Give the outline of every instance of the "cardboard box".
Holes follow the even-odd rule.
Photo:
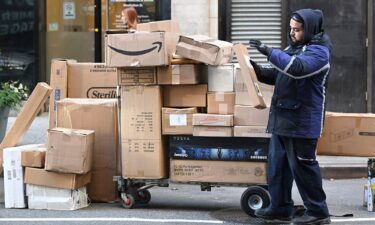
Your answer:
[[[69,189],[73,190],[84,186],[90,183],[91,177],[91,173],[82,174],[62,173],[53,172],[42,169],[37,168],[25,167],[25,178],[24,183],[37,185],[49,187]]]
[[[49,128],[53,128],[56,127],[56,102],[62,99],[67,97],[68,85],[68,62],[76,62],[76,60],[70,59],[52,59],[51,64],[50,85],[53,89],[52,93],[50,97],[49,108]]]
[[[157,84],[156,67],[133,67],[135,68],[129,67],[125,67],[121,68],[117,68],[118,78],[118,84],[122,86],[135,85],[152,85]]]
[[[93,158],[94,140],[94,130],[84,130],[61,128],[55,128],[49,130],[48,143],[48,149],[46,155],[46,159],[45,170],[66,173],[84,174],[92,170],[92,165]]]
[[[235,105],[234,110],[234,125],[237,126],[267,126],[269,114],[269,108],[262,109],[258,109],[251,106],[249,106]]]
[[[21,165],[21,154],[23,150],[30,149],[39,147],[42,145],[38,145],[32,144],[34,145],[27,145],[15,147],[5,148],[3,154],[4,152],[4,164],[3,162],[4,170],[4,198],[5,208],[26,208],[26,203],[24,193],[24,187],[23,180],[24,176],[23,169]]]
[[[167,51],[165,41],[165,32],[154,32],[150,33],[146,32],[137,32],[135,33],[107,34],[105,39],[105,62],[107,66],[112,67],[134,67],[153,66],[168,65],[169,63]]]
[[[52,91],[52,88],[44,82],[39,82],[36,86],[26,102],[22,108],[15,121],[11,127],[6,134],[0,145],[0,165],[2,161],[2,150],[7,147],[14,147],[29,127],[44,103],[48,98]]]
[[[207,65],[205,68],[205,76],[207,76],[208,87],[208,91],[211,92],[234,92],[234,82],[235,68],[234,64],[224,64],[226,65],[217,66],[213,66]]]
[[[116,68],[106,67],[104,63],[82,63],[72,62],[68,61],[68,88],[67,97],[70,98],[117,98],[116,92],[117,82],[117,72]]]
[[[118,196],[117,185],[113,180],[113,176],[120,175],[121,171],[120,166],[120,152],[118,136],[118,124],[117,99],[71,99],[67,98],[57,103],[58,126],[67,128],[93,130],[95,131],[95,138],[93,158],[92,178],[91,183],[87,186],[88,190],[89,196],[92,201],[103,201],[107,202],[116,200]]]
[[[196,126],[233,126],[233,115],[227,115],[213,114],[195,113],[197,114],[193,114],[193,125]]]
[[[321,155],[355,156],[361,156],[370,157],[375,156],[375,147],[374,143],[375,127],[375,114],[355,113],[341,113],[327,112],[325,118],[324,127],[322,135],[318,142],[317,149],[317,153]]]
[[[190,135],[193,134],[193,126],[192,122],[193,118],[193,114],[197,112],[197,108],[184,108],[180,109],[174,108],[162,108],[162,133],[163,135],[174,134],[186,134]]]
[[[121,113],[121,130],[122,140],[133,139],[149,139],[160,140],[161,134],[161,109],[162,105],[161,100],[161,90],[160,86],[127,86],[121,88],[121,104],[122,108]]]
[[[127,140],[123,140],[122,145],[123,154],[122,155],[122,176],[127,179],[131,178],[138,179],[158,179],[167,177],[166,155],[163,147],[163,143],[162,139],[156,140],[137,140],[129,139]]]
[[[249,96],[247,88],[245,83],[243,80],[240,68],[236,68],[235,79],[235,104],[238,105],[244,105],[253,106],[258,103],[252,101],[252,100]],[[274,86],[269,85],[262,83],[259,82],[260,89],[262,90],[263,97],[267,107],[270,107],[273,94],[274,90]]]
[[[214,126],[194,126],[193,129],[193,136],[197,136],[214,137],[232,137],[233,135],[233,127]]]
[[[207,36],[201,35],[193,35],[187,36],[181,35],[179,39],[178,43],[176,47],[176,54],[187,58],[196,60],[207,64],[214,65],[220,65],[231,62],[232,57],[232,48],[233,44],[228,42],[223,41],[214,39]]]
[[[88,201],[88,197],[86,191],[86,187],[82,187],[76,190],[63,189],[59,188],[54,188],[36,185],[28,184],[26,186],[26,194],[28,198],[28,208],[31,209],[61,210],[75,210],[86,207],[89,205]]]
[[[44,168],[45,164],[45,158],[47,147],[43,144],[41,144],[41,145],[34,148],[27,149],[21,152],[21,164],[23,167],[27,167]]]
[[[233,48],[237,56],[238,62],[239,60],[241,74],[247,88],[248,93],[249,97],[254,104],[253,107],[261,109],[266,107],[266,104],[257,78],[254,69],[250,63],[250,57],[249,57],[247,48],[243,45],[241,44],[236,44]]]
[[[270,140],[269,138],[259,138],[237,137],[202,137],[179,135],[174,135],[169,137],[169,147],[170,157],[174,159],[203,160],[239,161],[266,161],[268,154],[268,148]]]
[[[169,85],[190,84],[197,84],[200,82],[199,75],[199,65],[195,64],[185,64],[183,65],[171,65],[163,67],[157,67],[157,70],[158,84],[164,85],[171,84]]]
[[[233,92],[209,92],[207,95],[207,112],[210,114],[232,114],[234,113],[235,93]]]
[[[206,103],[207,85],[205,84],[198,85],[187,85],[165,86],[163,88],[163,106],[166,107],[206,107]]]
[[[272,134],[268,133],[266,133],[266,126],[234,126],[234,136],[237,137],[260,137],[269,138],[273,135]]]
[[[238,184],[267,184],[267,164],[264,162],[241,162],[219,161],[208,161],[186,160],[171,160],[170,173],[170,180],[173,182],[203,182],[219,184],[223,183]]]

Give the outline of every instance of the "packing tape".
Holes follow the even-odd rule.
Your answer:
[[[218,102],[223,102],[224,100],[224,96],[226,95],[222,92],[216,92],[215,95],[215,101]]]
[[[228,104],[224,103],[222,103],[218,105],[218,110],[219,108],[218,112],[219,110],[219,114],[228,114]]]
[[[356,118],[355,121],[355,128],[358,128],[358,130],[361,126],[361,118]]]
[[[172,74],[172,84],[180,84],[180,75],[178,74]]]

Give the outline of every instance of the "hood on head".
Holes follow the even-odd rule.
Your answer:
[[[318,33],[322,32],[323,16],[323,14],[321,10],[317,9],[302,9],[295,11],[292,15],[292,17],[296,14],[301,18],[303,19],[304,35],[304,44],[310,42],[314,35],[318,34]]]

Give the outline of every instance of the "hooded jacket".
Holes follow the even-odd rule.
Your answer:
[[[274,93],[272,98],[267,129],[268,132],[284,136],[302,138],[316,138],[320,137],[322,132],[325,109],[325,100],[327,84],[330,68],[330,54],[332,46],[330,39],[322,30],[323,16],[321,10],[305,9],[293,12],[303,19],[304,35],[304,40],[300,43],[295,44],[290,41],[290,45],[284,51],[273,48],[268,57],[268,60],[272,67],[260,67],[260,71],[257,75],[260,82],[275,85]]]

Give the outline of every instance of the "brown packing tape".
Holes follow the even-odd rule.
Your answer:
[[[360,129],[361,125],[361,118],[359,117],[360,118],[356,118],[355,121],[355,127],[356,129]]]
[[[215,98],[215,101],[218,102],[223,102],[225,99],[225,94],[222,92],[218,92],[214,94]]]
[[[218,106],[219,115],[220,114],[228,114],[228,107],[229,109],[228,104],[224,103],[220,103]]]

